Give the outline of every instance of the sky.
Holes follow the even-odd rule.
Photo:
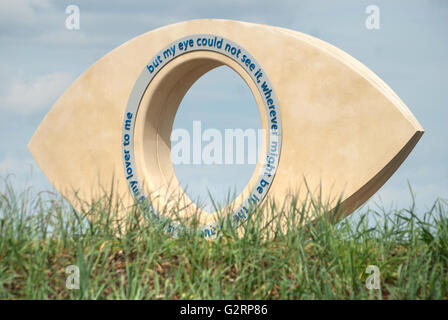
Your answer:
[[[431,206],[437,197],[448,198],[448,110],[447,106],[448,80],[446,82],[448,49],[447,33],[448,27],[448,1],[403,0],[365,1],[342,0],[338,1],[238,1],[234,0],[218,1],[72,1],[0,0],[0,177],[10,176],[10,181],[19,189],[29,185],[38,190],[48,190],[52,187],[33,160],[26,146],[37,127],[54,103],[70,84],[95,62],[110,51],[133,37],[165,25],[197,18],[219,18],[245,21],[282,27],[306,33],[333,44],[356,58],[377,74],[398,94],[425,129],[425,134],[404,163],[383,187],[367,202],[366,206],[409,207],[411,199],[408,181],[415,195],[417,207],[423,210]],[[175,127],[191,128],[191,120],[201,119],[205,127],[225,128],[260,127],[259,116],[249,90],[238,76],[222,66],[199,79],[184,99],[175,120]],[[183,184],[188,185],[187,193],[192,197],[205,196],[207,187],[214,195],[232,188],[237,192],[242,190],[252,173],[254,166],[242,165],[226,168],[211,166],[207,167],[175,166],[176,173]],[[80,30],[68,30],[65,25],[66,9],[70,5],[77,5],[80,10]],[[366,7],[373,4],[380,9],[380,29],[366,29]],[[225,118],[217,110],[223,105],[240,111],[240,120]],[[230,88],[235,94],[223,97],[223,88]]]

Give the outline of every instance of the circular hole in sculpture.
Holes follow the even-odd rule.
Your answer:
[[[208,72],[196,81],[183,98],[175,117],[171,134],[171,158],[176,176],[186,195],[200,208],[210,213],[222,209],[231,203],[245,188],[254,173],[262,146],[263,134],[261,128],[261,121],[256,102],[250,89],[246,83],[237,73],[227,66],[221,66]]]

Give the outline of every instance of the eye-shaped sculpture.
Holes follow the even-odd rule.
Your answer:
[[[296,195],[299,201],[310,190],[319,189],[323,198],[334,199],[340,196],[345,214],[352,212],[376,192],[403,162],[423,133],[423,129],[410,111],[394,92],[377,76],[354,58],[331,45],[313,37],[294,31],[276,27],[235,21],[206,19],[183,22],[149,32],[127,42],[104,56],[79,77],[58,100],[40,125],[29,144],[31,153],[55,188],[76,207],[82,205],[74,199],[93,200],[114,185],[114,195],[122,199],[124,207],[149,196],[154,207],[161,212],[183,201],[182,213],[185,217],[198,212],[202,223],[212,228],[217,216],[199,210],[185,195],[175,175],[170,156],[170,136],[175,115],[183,97],[196,80],[211,69],[223,65],[230,67],[244,79],[255,97],[265,132],[265,155],[261,158],[249,183],[233,203],[235,219],[244,219],[249,205],[259,205],[268,194],[272,201],[283,203],[288,195]],[[308,188],[302,188],[305,180]]]

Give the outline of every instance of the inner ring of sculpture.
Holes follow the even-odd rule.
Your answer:
[[[259,205],[267,193],[275,175],[278,164],[281,146],[281,122],[276,95],[263,69],[247,50],[227,39],[210,35],[194,35],[177,40],[165,48],[149,62],[140,75],[132,90],[124,117],[122,139],[123,161],[126,178],[130,191],[137,201],[149,198],[156,211],[168,214],[173,210],[181,218],[187,218],[195,215],[199,221],[213,229],[217,213],[210,214],[197,207],[188,197],[177,180],[171,160],[171,153],[170,137],[175,116],[182,99],[190,88],[202,75],[219,66],[226,65],[239,74],[247,84],[252,92],[260,112],[262,127],[265,133],[265,153],[260,157],[250,181],[241,193],[228,207],[235,221],[240,222],[246,218],[249,208]],[[199,45],[187,47],[182,54],[173,52],[192,42]]]

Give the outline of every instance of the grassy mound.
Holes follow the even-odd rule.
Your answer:
[[[0,194],[0,299],[428,299],[448,299],[448,202],[438,199],[427,213],[417,215],[413,208],[378,214],[368,210],[355,219],[346,219],[336,224],[329,222],[326,206],[311,200],[306,203],[293,203],[279,213],[269,203],[249,214],[249,219],[238,228],[238,232],[223,221],[222,228],[215,240],[207,241],[192,227],[180,232],[174,237],[165,231],[166,225],[152,218],[152,214],[138,207],[132,208],[119,226],[114,222],[115,210],[106,199],[90,205],[89,212],[78,213],[57,196],[40,194],[32,196],[30,191],[18,194],[7,183]],[[376,265],[380,273],[380,289],[367,289],[366,282],[371,275],[366,268],[370,265]],[[308,210],[316,210],[322,218],[301,228],[296,225]],[[79,289],[67,289],[67,282],[74,284],[72,264],[79,270]],[[277,223],[277,214],[286,215],[291,223],[281,229]],[[268,224],[261,223],[259,210],[268,210],[272,217]],[[83,217],[92,214],[99,218],[93,224]],[[268,232],[268,237],[259,236]]]

